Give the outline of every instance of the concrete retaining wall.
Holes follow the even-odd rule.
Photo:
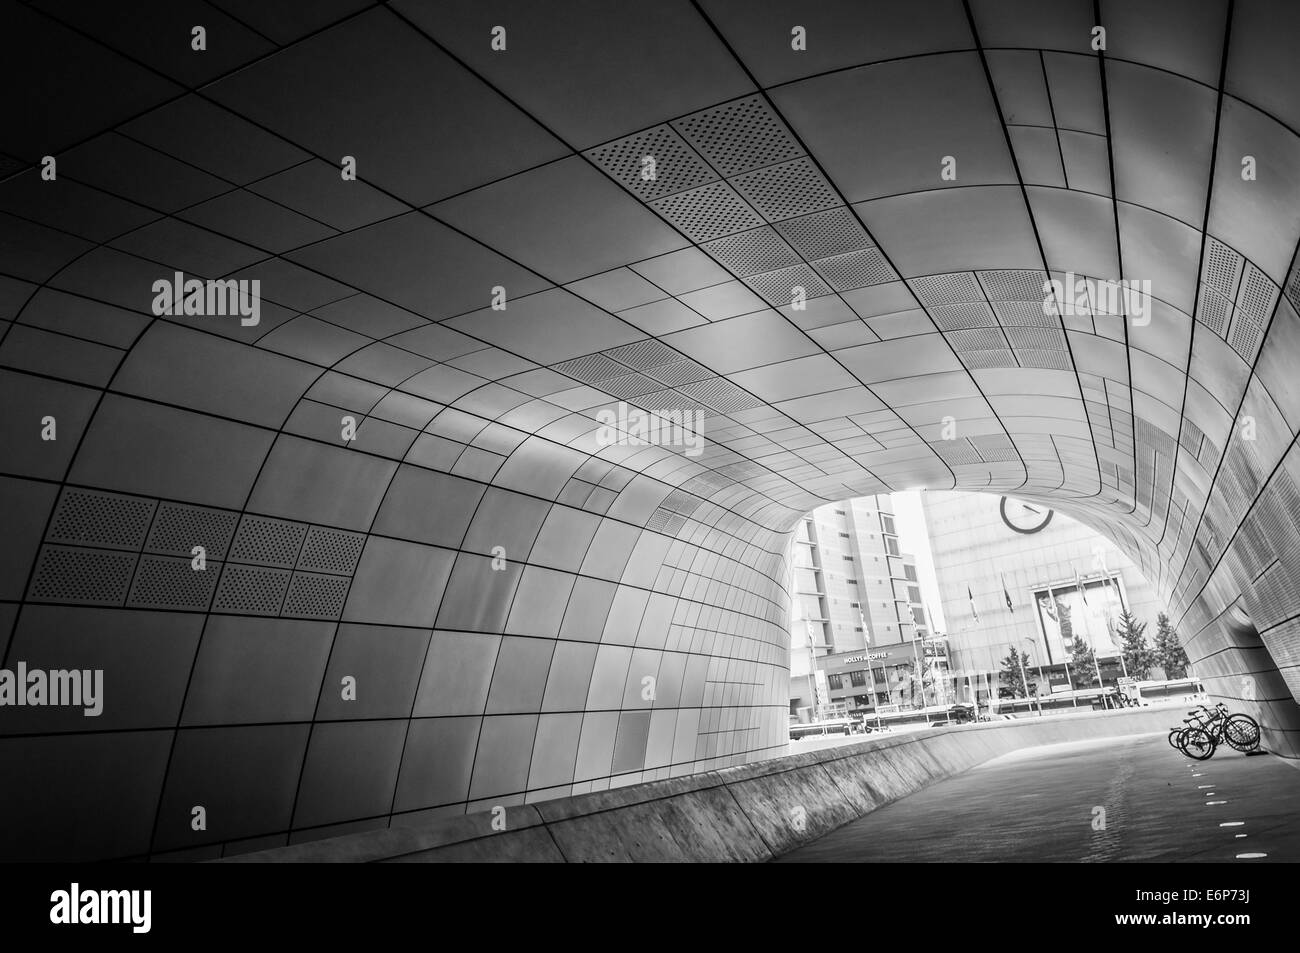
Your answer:
[[[911,732],[685,777],[505,809],[504,830],[494,830],[492,813],[476,813],[419,826],[360,833],[234,857],[224,862],[437,862],[460,861],[571,862],[632,861],[761,861],[783,854],[888,803],[1003,754],[1029,747],[1087,739],[1165,732],[1182,718],[1180,705],[1111,712],[1024,719]]]

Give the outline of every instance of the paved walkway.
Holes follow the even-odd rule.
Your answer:
[[[1294,862],[1300,860],[1300,766],[1272,756],[1245,756],[1222,747],[1212,760],[1197,763],[1170,748],[1162,735],[1050,745],[1000,758],[886,806],[780,859],[795,862],[1016,862],[1039,861],[1090,862]],[[1104,808],[1105,829],[1094,830],[1095,808]]]

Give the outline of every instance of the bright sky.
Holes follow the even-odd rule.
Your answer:
[[[921,490],[895,492],[891,495],[902,552],[913,554],[916,558],[917,572],[927,612],[931,617],[931,632],[947,632],[947,626],[939,593],[929,541],[929,536],[921,501]]]

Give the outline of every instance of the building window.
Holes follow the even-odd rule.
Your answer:
[[[909,586],[908,589],[909,600],[914,603],[921,604],[921,594],[918,586]]]
[[[831,674],[827,676],[828,686],[832,690],[839,690],[843,688],[842,675],[838,674]]]
[[[850,673],[850,677],[851,685],[855,687],[860,687],[865,686],[866,682],[865,672],[858,670]]]
[[[849,578],[851,579],[846,579],[846,584],[858,585],[858,580]]]
[[[844,561],[853,562],[854,558],[848,555],[845,555],[841,557]]]
[[[895,537],[885,537],[886,551],[893,556],[900,556],[900,551],[897,540]]]
[[[895,534],[895,527],[893,518],[889,515],[881,514],[881,521],[884,532],[891,534]]]
[[[835,512],[838,515],[846,515],[846,512],[843,510],[836,509]]]
[[[841,538],[849,539],[850,537],[851,539],[850,534],[842,532],[838,534]]]
[[[850,605],[853,608],[860,608],[860,606],[858,602],[851,602]]]

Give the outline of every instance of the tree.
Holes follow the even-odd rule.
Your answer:
[[[1074,686],[1078,688],[1086,688],[1097,684],[1097,668],[1094,649],[1080,637],[1074,637],[1071,649],[1072,655],[1070,662]]]
[[[1029,664],[1028,654],[1022,650],[1018,653],[1014,648],[1009,651],[1008,656],[1001,660],[1002,669],[1000,675],[1001,682],[1010,688],[1014,697],[1028,697],[1029,693],[1025,678],[1025,672]]]
[[[1159,612],[1157,622],[1157,632],[1154,638],[1154,646],[1151,654],[1153,663],[1163,669],[1167,679],[1184,678],[1190,665],[1189,660],[1165,612]]]
[[[1148,646],[1144,634],[1148,623],[1139,621],[1126,609],[1121,613],[1116,629],[1124,665],[1128,675],[1140,679],[1148,679],[1155,655]]]

